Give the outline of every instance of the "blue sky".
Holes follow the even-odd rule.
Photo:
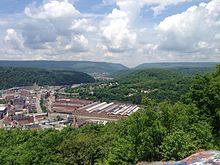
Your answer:
[[[0,12],[3,14],[10,14],[19,13],[23,12],[24,8],[28,5],[34,2],[31,0],[1,0],[0,3]],[[36,1],[34,1],[40,4],[43,2],[40,0]]]
[[[106,14],[112,11],[112,9],[117,7],[118,6],[114,4],[108,5],[103,5],[103,1],[101,0],[77,0],[74,2],[75,1],[70,1],[80,12],[87,13]],[[187,8],[193,5],[197,5],[202,2],[209,2],[209,0],[194,0],[189,2],[183,3],[179,5],[174,6],[176,7],[170,6],[161,14],[157,16],[158,17],[153,16],[153,11],[149,10],[147,6],[143,11],[142,16],[149,20],[156,21],[160,21],[166,17],[177,13],[185,11]],[[24,11],[25,7],[29,5],[34,3],[38,6],[42,4],[44,0],[1,0],[0,3],[0,10],[1,14],[10,14],[21,13]]]
[[[86,60],[97,61],[118,62],[130,66],[134,66],[146,62],[206,61],[220,61],[219,52],[220,54],[220,0],[126,0],[29,0],[0,0],[0,59],[17,60]]]

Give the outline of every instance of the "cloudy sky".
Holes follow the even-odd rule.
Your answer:
[[[0,60],[80,60],[101,61],[122,63],[128,66],[134,66],[141,63],[154,62],[172,62],[176,61],[180,62],[199,61],[220,61],[220,0],[0,0]]]

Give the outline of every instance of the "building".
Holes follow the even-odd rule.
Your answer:
[[[51,111],[55,113],[61,113],[72,114],[72,112],[80,108],[90,104],[94,102],[92,101],[84,100],[75,98],[73,99],[58,99],[54,102],[52,104],[52,109]]]
[[[5,105],[0,105],[0,119],[3,119],[4,117],[7,113],[7,107],[6,109]]]
[[[24,125],[31,124],[29,123],[34,123],[34,117],[32,116],[19,115],[15,115],[11,117],[13,119],[11,120],[17,122],[17,125],[23,126]]]
[[[23,126],[25,125],[34,123],[34,117],[32,116],[18,115],[14,115],[12,116],[6,116],[3,120],[4,125],[7,127],[7,126],[14,127]]]

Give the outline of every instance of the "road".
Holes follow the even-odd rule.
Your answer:
[[[107,118],[99,117],[90,116],[82,115],[78,115],[75,117],[88,120],[90,119],[93,120],[97,120],[112,121],[117,121],[118,119]],[[50,118],[56,118],[58,116],[62,116],[60,117],[66,118],[68,114],[56,113],[49,113],[48,116]]]

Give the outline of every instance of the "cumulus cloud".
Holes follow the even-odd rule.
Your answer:
[[[38,8],[34,7],[35,6],[30,7],[26,7],[24,11],[25,14],[30,17],[36,19],[55,19],[61,17],[72,17],[79,16],[80,14],[80,13],[68,0],[60,1],[56,0],[52,0],[47,3],[44,4]]]
[[[3,14],[0,23],[0,49],[1,59],[33,59],[37,60],[41,59],[54,60],[68,60],[85,59],[89,60],[84,56],[94,57],[88,53],[90,44],[89,39],[97,29],[96,30],[95,24],[88,14],[85,15],[81,13],[76,9],[72,0],[46,0],[41,3],[43,4],[36,5],[36,3],[29,4],[22,13],[11,15],[10,18],[6,15],[5,18]],[[96,53],[93,52],[95,56]]]
[[[73,20],[72,24],[70,28],[72,30],[73,30],[81,32],[85,31],[88,32],[95,32],[97,30],[95,26],[93,26],[91,20],[85,19],[87,18],[83,18],[81,19],[77,19]]]
[[[22,36],[21,36],[13,29],[7,29],[6,32],[6,36],[5,34],[4,41],[8,44],[10,45],[8,46],[14,47],[12,48],[17,49],[19,50],[23,48],[23,40]]]
[[[122,51],[125,49],[127,49],[133,45],[131,44],[134,44],[136,40],[136,34],[130,30],[128,17],[126,13],[121,11],[117,9],[114,9],[105,19],[102,25],[101,30],[102,28],[102,33],[105,38],[109,44],[107,44],[108,48],[114,51]]]
[[[201,52],[212,49],[213,50],[220,48],[219,40],[218,36],[220,35],[220,0],[214,0],[208,3],[202,3],[198,6],[193,6],[188,9],[184,12],[179,14],[168,17],[159,24],[157,28],[158,32],[161,36],[161,49],[169,51],[190,52]]]
[[[110,5],[114,1],[118,7],[119,8],[114,8],[111,13],[106,16],[104,20],[102,26],[101,30],[102,28],[103,37],[107,40],[107,44],[106,44],[109,49],[109,51],[122,52],[125,50],[128,50],[132,48],[136,48],[137,42],[138,31],[136,27],[137,21],[142,9],[146,6],[151,7],[154,11],[155,15],[159,14],[159,13],[167,7],[171,5],[176,5],[183,2],[190,1],[188,0],[181,0],[177,1],[175,0],[166,0],[168,1],[161,0],[111,0]],[[104,0],[103,3],[105,4],[109,4]]]
[[[36,6],[33,4],[25,8],[24,13],[26,15],[26,19],[22,23],[22,34],[25,39],[24,44],[28,48],[37,50],[41,49],[45,50],[49,50],[54,53],[58,54],[62,52],[63,55],[65,50],[73,53],[77,53],[81,51],[85,51],[88,50],[88,40],[83,32],[88,32],[95,31],[95,27],[91,25],[92,23],[91,21],[85,18],[81,18],[84,16],[74,7],[74,5],[67,0],[49,0],[44,2],[41,6]]]
[[[67,50],[70,50],[79,51],[79,52],[87,50],[89,42],[85,37],[84,35],[72,35],[72,37],[70,43],[65,46],[66,51]]]

